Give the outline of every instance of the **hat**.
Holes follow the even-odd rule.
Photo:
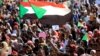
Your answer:
[[[91,52],[96,53],[96,50],[91,50],[90,54],[91,53],[93,53]]]
[[[27,28],[28,28],[28,25],[27,24],[23,24],[24,27]]]
[[[23,24],[23,26],[28,27],[27,24]]]

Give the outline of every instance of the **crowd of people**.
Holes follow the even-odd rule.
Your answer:
[[[65,23],[67,24],[62,25],[58,30],[54,30],[53,31],[52,26],[46,25],[41,24],[38,19],[31,20],[29,19],[20,19],[19,14],[19,7],[18,9],[19,4],[19,0],[1,0],[4,2],[0,4],[0,56],[96,56],[96,49],[94,49],[95,46],[98,50],[98,46],[100,46],[100,5],[95,4],[94,0],[91,0],[91,1],[87,3],[82,0],[75,0],[72,5],[74,7],[71,7],[73,11],[73,15],[72,13],[73,18],[70,18],[74,20],[73,21],[72,23],[68,22]],[[87,33],[88,35],[88,41],[82,40],[83,36]],[[82,24],[78,26],[78,23],[80,23]]]

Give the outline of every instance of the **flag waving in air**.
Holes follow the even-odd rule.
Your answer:
[[[77,26],[79,27],[83,27],[83,24],[80,22],[79,21]]]
[[[20,5],[19,10],[20,10],[19,14],[21,18],[27,13],[28,9],[27,9],[22,5]]]
[[[29,11],[26,11],[24,15],[25,15],[24,18],[30,18],[35,19],[33,18],[41,19],[41,20],[45,25],[46,23],[50,24],[54,24],[58,23],[59,25],[60,22],[65,23],[67,20],[68,19],[70,18],[69,13],[70,15],[71,11],[68,7],[63,4],[57,4],[53,2],[39,1],[33,1],[29,0],[29,2],[20,2],[20,5],[23,5],[24,8],[28,10]],[[21,10],[20,9],[20,11],[21,11]],[[63,21],[62,22],[62,20],[63,20]],[[43,22],[43,21],[44,21],[45,22]],[[49,21],[50,22],[48,22],[48,21]],[[53,23],[51,23],[51,22],[52,22]]]
[[[84,34],[84,35],[82,39],[83,41],[87,41],[87,43],[90,39],[88,35],[88,33]]]
[[[34,12],[38,18],[39,19],[41,19],[46,11],[45,9],[41,8],[38,7],[32,4],[27,0],[23,0],[23,2],[25,2],[29,3],[29,4],[33,11],[31,11],[31,12],[35,11]],[[27,8],[26,8],[22,5],[20,5],[19,9],[20,7],[20,14],[19,14],[21,18],[26,14],[27,14],[28,10]]]
[[[33,5],[31,5],[31,6],[35,13],[39,20],[40,19],[41,19],[45,13],[47,11],[45,9],[37,7]]]

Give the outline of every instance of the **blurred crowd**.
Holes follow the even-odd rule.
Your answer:
[[[18,9],[19,4],[19,0],[1,0],[4,2],[0,3],[0,56],[96,56],[96,52],[98,52],[94,48],[95,46],[98,50],[100,45],[100,5],[97,5],[94,0],[86,0],[88,2],[85,2],[85,0],[73,0],[74,1],[72,5],[73,15],[72,13],[73,18],[70,18],[74,20],[73,21],[70,25],[70,22],[65,22],[67,23],[61,26],[60,26],[59,30],[54,30],[53,31],[52,26],[46,25],[41,24],[38,19],[33,20],[27,19],[20,19],[19,14],[19,7]],[[87,41],[83,41],[82,38],[83,37],[85,33],[87,33],[89,37],[89,40]],[[83,25],[81,26],[77,26],[79,22]]]

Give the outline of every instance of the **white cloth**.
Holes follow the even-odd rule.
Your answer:
[[[35,40],[39,38],[32,37],[32,42],[35,43]]]
[[[89,1],[90,0],[84,0],[83,4],[87,4],[85,3],[90,4]]]
[[[66,52],[66,46],[68,45],[68,41],[70,40],[65,40],[63,44],[64,45],[60,47],[60,50],[64,50],[62,51]]]
[[[66,31],[70,32],[71,28],[71,24],[70,26],[67,22],[64,27],[66,28]]]
[[[8,28],[7,33],[7,34],[11,34],[10,30]]]
[[[96,22],[100,24],[100,18],[96,18]]]
[[[18,43],[18,40],[16,38],[15,40],[11,40],[12,43]]]

